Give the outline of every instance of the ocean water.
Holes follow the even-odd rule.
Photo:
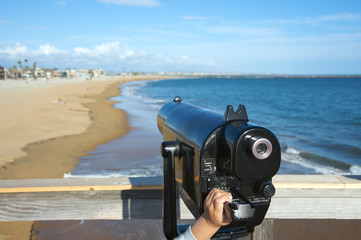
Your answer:
[[[245,105],[251,123],[270,129],[278,137],[282,150],[282,162],[279,174],[361,174],[361,78],[297,78],[267,79],[203,78],[201,79],[177,79],[133,82],[122,85],[120,91],[122,95],[112,98],[119,103],[114,106],[126,111],[133,129],[127,136],[100,146],[89,156],[80,158],[77,168],[65,177],[106,177],[129,176],[162,176],[162,159],[159,152],[159,147],[162,140],[162,136],[157,129],[156,120],[157,113],[164,104],[173,100],[175,96],[180,96],[183,100],[215,111],[223,114],[227,105],[233,105],[235,109],[240,104]]]
[[[276,134],[282,147],[282,162],[280,174],[361,174],[361,79],[349,78],[305,78],[263,79],[239,79],[233,78],[225,79],[217,78],[205,79],[188,79],[153,81],[133,87],[134,94],[142,96],[155,107],[160,107],[166,101],[170,101],[177,95],[181,96],[182,100],[196,104],[223,114],[227,105],[233,105],[235,109],[239,104],[245,104],[250,122],[267,128]]]

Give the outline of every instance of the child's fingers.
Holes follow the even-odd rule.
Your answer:
[[[212,189],[205,200],[205,206],[211,207],[211,208],[219,210],[222,208],[223,208],[223,203],[226,202],[232,202],[232,195],[229,193],[219,189]]]
[[[229,197],[228,194],[218,193],[220,194],[216,194],[213,202],[214,203],[213,205],[215,210],[218,211],[223,211],[224,203],[228,203],[232,202],[232,198]]]
[[[226,203],[224,204],[223,213],[223,221],[222,219],[223,225],[226,225],[232,222],[232,220],[231,211],[229,207],[228,208]]]
[[[216,192],[216,189],[212,189],[207,196],[204,203],[206,207],[207,206],[211,206],[213,201],[213,197]]]

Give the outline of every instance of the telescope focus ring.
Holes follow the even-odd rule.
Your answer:
[[[272,144],[268,139],[264,138],[256,137],[252,137],[251,140],[251,151],[254,157],[258,159],[263,160],[267,158],[271,155],[272,151]]]

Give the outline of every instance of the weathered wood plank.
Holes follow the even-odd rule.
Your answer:
[[[334,197],[330,198],[320,197],[321,198],[311,197],[310,198],[304,197],[292,197],[291,194],[289,198],[279,198],[275,197],[273,198],[269,209],[266,215],[266,218],[279,219],[361,219],[361,198],[344,198],[342,197],[338,198]]]
[[[311,188],[336,188],[341,189],[345,188],[345,183],[340,179],[333,175],[276,175],[273,179],[274,184],[277,189],[292,188],[304,188],[302,189]]]
[[[361,176],[352,175],[346,176],[340,176],[336,175],[335,177],[336,177],[341,180],[340,181],[344,182],[346,188],[361,188]]]
[[[68,220],[73,219],[75,220],[88,219],[157,219],[162,218],[162,213],[161,190],[149,190],[139,191],[127,190],[122,192],[118,191],[62,192],[18,193],[11,193],[5,194],[1,197],[0,206],[0,221],[44,220]]]
[[[74,179],[0,180],[0,189],[4,193],[0,193],[0,221],[62,220],[97,219],[160,219],[162,215],[161,184],[162,178],[120,178],[116,179]],[[306,177],[302,175],[296,176],[281,175],[273,179],[277,189],[266,218],[301,218],[328,219],[332,218],[343,219],[361,219],[361,194],[360,181],[357,177],[329,176],[318,176]],[[180,219],[194,219],[181,200],[178,208]],[[156,190],[145,190],[150,188]]]
[[[162,189],[162,177],[146,177],[132,178],[125,177],[121,178],[100,178],[96,179],[80,178],[49,179],[40,179],[0,180],[0,193],[30,192],[56,192],[61,191],[103,191],[140,190],[153,189]]]
[[[94,191],[48,192],[26,193],[11,193],[1,194],[0,203],[0,221],[26,221],[49,220],[81,220],[86,219],[90,220],[103,219],[116,219],[120,220],[133,219],[162,219],[162,190],[125,190],[123,191]],[[193,219],[193,217],[180,199],[178,199],[180,205],[177,210],[180,219]]]
[[[162,189],[162,177],[146,177],[132,178],[125,177],[121,178],[101,178],[97,179],[79,178],[51,179],[40,179],[0,180],[0,193],[21,192],[38,192],[61,191],[95,191],[133,190],[158,189]],[[361,176],[352,176],[322,175],[276,175],[272,180],[277,189],[348,189],[350,188],[361,189]]]

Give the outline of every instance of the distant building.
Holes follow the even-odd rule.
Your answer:
[[[45,71],[41,68],[36,68],[35,71],[35,76],[38,78],[44,78],[45,76]]]
[[[64,70],[53,70],[52,75],[54,78],[59,78],[66,77],[66,71]]]
[[[43,69],[44,73],[44,77],[48,79],[50,79],[54,77],[54,74],[55,70],[53,69],[46,68],[48,69]]]
[[[89,70],[89,75],[90,73],[91,77],[97,77],[101,75],[104,75],[104,70],[100,69],[91,69],[93,70]]]
[[[6,68],[4,67],[0,67],[0,80],[5,80],[6,78]]]
[[[20,70],[16,69],[18,68],[14,68],[12,69],[8,69],[5,71],[6,77],[4,78],[8,79],[6,78],[11,79],[21,79],[22,74],[21,74]]]
[[[35,70],[27,67],[26,68],[18,69],[15,67],[11,69],[7,69],[4,67],[0,67],[0,80],[9,79],[33,79],[44,78],[48,79],[57,78],[81,78],[90,79],[94,77],[98,77],[105,74],[104,70],[100,69],[79,69],[81,70],[73,69],[59,70],[55,68],[51,69],[47,68],[36,68]]]

